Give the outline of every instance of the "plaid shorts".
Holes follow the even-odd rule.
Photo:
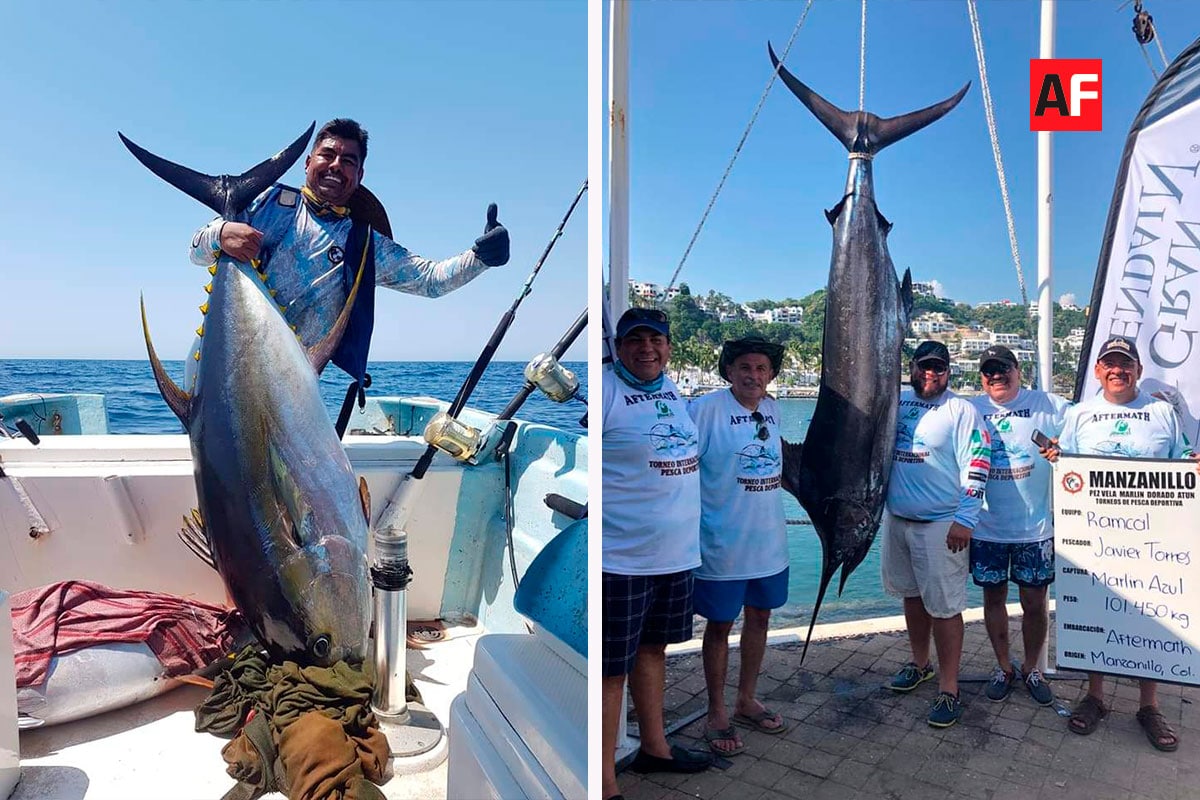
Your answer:
[[[602,577],[603,652],[602,673],[604,677],[627,675],[632,671],[639,644],[667,644],[686,641],[692,637],[693,608],[693,572],[689,570],[665,575],[629,576],[603,572]]]

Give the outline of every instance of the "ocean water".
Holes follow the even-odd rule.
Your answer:
[[[0,360],[0,396],[23,392],[61,393],[70,392],[105,394],[110,433],[183,433],[181,425],[160,395],[147,359],[131,360]],[[374,396],[426,395],[451,402],[472,367],[471,362],[372,362],[367,369],[373,381],[368,393]],[[498,414],[523,386],[525,362],[493,362],[485,371],[466,405]],[[519,419],[555,426],[572,433],[586,433],[579,423],[587,408],[577,399],[558,405],[536,390],[516,414]],[[320,380],[321,393],[332,420],[337,418],[350,379],[330,365]],[[582,394],[586,395],[586,363],[566,361],[565,365],[579,377]],[[165,361],[166,370],[177,383],[183,383],[183,361]]]
[[[878,535],[867,556],[851,575],[841,596],[836,593],[841,570],[834,576],[820,610],[817,622],[834,622],[903,614],[902,601],[887,595],[882,588],[880,574],[880,541]],[[771,627],[775,629],[792,625],[808,626],[816,599],[822,563],[821,545],[814,528],[809,524],[788,526],[788,541],[791,560],[788,603],[773,613]],[[802,441],[807,432],[816,403],[816,399],[781,399],[781,431],[789,441]],[[790,520],[808,520],[807,515],[796,499],[784,491],[785,516]],[[973,607],[982,606],[982,591],[968,580],[968,606]],[[1016,601],[1016,589],[1010,587],[1010,602]]]

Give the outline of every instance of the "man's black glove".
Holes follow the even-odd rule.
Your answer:
[[[501,266],[508,262],[510,255],[510,244],[509,235],[505,227],[498,223],[497,218],[498,209],[496,203],[490,203],[487,209],[487,219],[484,234],[476,240],[472,248],[479,259],[489,267]]]

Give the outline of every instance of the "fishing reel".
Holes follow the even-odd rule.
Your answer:
[[[424,436],[427,443],[461,462],[471,461],[481,449],[484,439],[479,429],[469,426],[443,411],[436,414],[425,427]]]
[[[579,378],[570,370],[565,367],[550,353],[542,353],[531,360],[525,368],[524,373],[527,380],[536,386],[552,401],[558,403],[566,402],[575,397],[579,389]]]

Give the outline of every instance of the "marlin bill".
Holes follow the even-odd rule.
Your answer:
[[[198,538],[190,545],[220,573],[231,599],[272,656],[320,666],[365,660],[371,611],[366,555],[370,505],[365,483],[357,481],[318,391],[318,373],[332,357],[348,322],[362,276],[361,268],[343,311],[329,334],[306,351],[265,288],[266,275],[223,254],[215,265],[204,316],[194,382],[185,392],[168,377],[151,343],[143,302],[142,319],[148,354],[160,392],[189,435],[200,512],[188,524]],[[312,126],[287,149],[239,176],[207,176],[157,157],[121,136],[129,151],[158,176],[233,221],[253,199],[279,179],[302,154],[313,131]]]
[[[783,68],[768,44],[769,55],[785,85],[848,150],[850,162],[844,194],[826,216],[833,229],[833,248],[827,287],[821,377],[817,402],[804,444],[784,443],[783,485],[806,509],[821,542],[823,554],[820,584],[805,645],[805,654],[824,595],[836,571],[841,567],[840,594],[849,576],[865,557],[880,526],[893,458],[901,367],[901,350],[913,303],[911,275],[907,270],[899,282],[885,241],[892,226],[876,207],[871,160],[880,150],[934,122],[957,105],[968,90],[969,83],[951,97],[935,105],[899,117],[882,118],[864,110],[850,112],[838,109]]]

